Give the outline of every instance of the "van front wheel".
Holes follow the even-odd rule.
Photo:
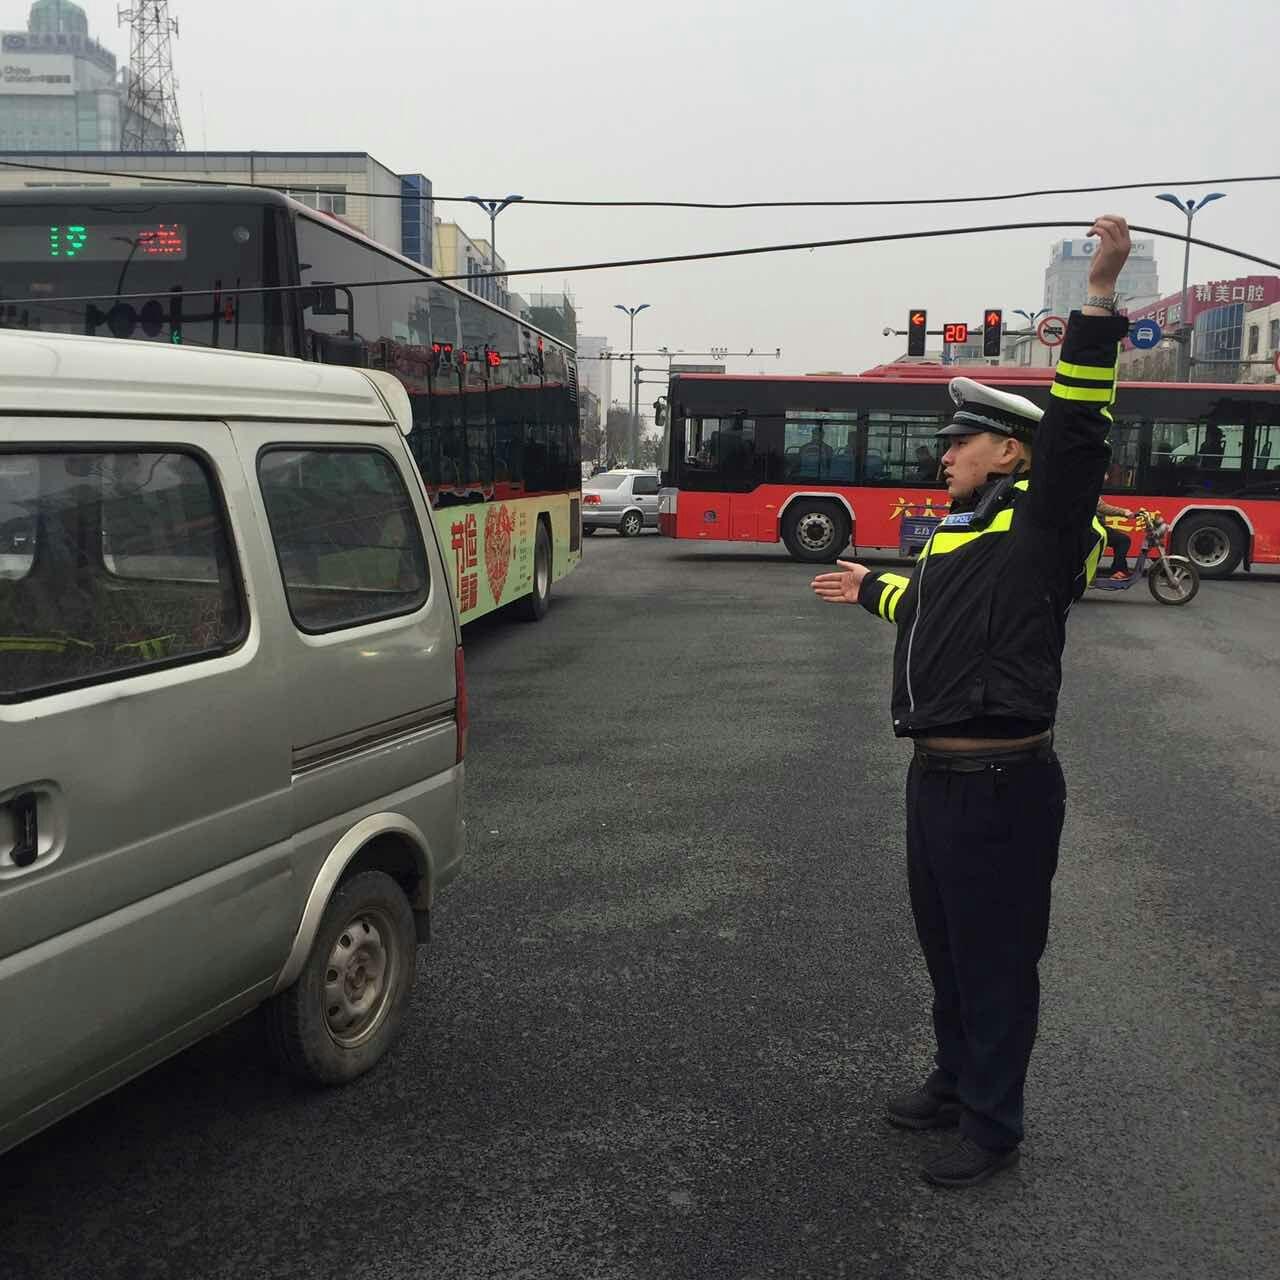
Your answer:
[[[265,1009],[269,1044],[278,1064],[291,1075],[316,1084],[333,1085],[351,1081],[374,1066],[398,1038],[410,1000],[415,974],[416,933],[411,907],[399,885],[383,872],[366,870],[340,885],[328,904],[301,975],[293,985],[270,1000]]]

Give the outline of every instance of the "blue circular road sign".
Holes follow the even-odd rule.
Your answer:
[[[1160,325],[1151,319],[1144,319],[1136,322],[1131,326],[1129,337],[1134,347],[1140,349],[1152,349],[1162,340],[1162,330]]]

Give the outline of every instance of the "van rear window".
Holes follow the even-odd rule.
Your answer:
[[[213,478],[197,456],[179,451],[113,449],[109,451],[0,453],[0,700],[13,701],[70,687],[131,675],[148,668],[215,655],[235,646],[243,632],[244,615],[223,508]]]

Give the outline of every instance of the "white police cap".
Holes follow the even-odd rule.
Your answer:
[[[1043,416],[1043,410],[1024,397],[990,388],[968,378],[959,377],[951,380],[949,386],[951,396],[957,407],[949,424],[939,432],[939,436],[955,436],[990,432],[1011,437],[1026,443],[1033,441],[1035,428]]]

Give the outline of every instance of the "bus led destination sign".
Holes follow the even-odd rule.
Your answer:
[[[187,256],[187,230],[185,225],[175,223],[98,225],[83,223],[53,224],[44,223],[5,229],[3,255],[6,260],[24,262],[50,261],[98,263],[123,263],[160,259],[184,262]]]

